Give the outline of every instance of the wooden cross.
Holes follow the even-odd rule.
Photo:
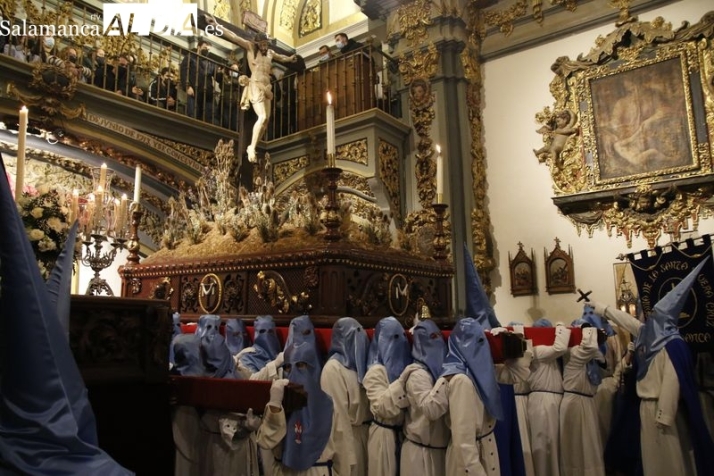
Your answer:
[[[579,288],[578,287],[577,291],[580,295],[576,302],[579,302],[583,300],[586,302],[590,302],[589,296],[592,292],[591,290],[586,292],[584,292]]]

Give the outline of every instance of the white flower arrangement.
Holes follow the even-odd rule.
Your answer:
[[[24,192],[17,205],[21,215],[43,278],[48,277],[63,247],[68,235],[69,228],[68,217],[69,211],[65,205],[66,199],[57,191],[44,188],[37,190],[31,190]]]

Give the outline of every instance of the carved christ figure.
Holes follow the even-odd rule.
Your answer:
[[[224,27],[222,37],[246,50],[246,55],[251,75],[244,87],[244,96],[241,101],[241,108],[247,109],[251,106],[258,117],[252,131],[251,143],[247,148],[249,162],[257,162],[256,153],[256,146],[266,129],[270,114],[273,95],[270,80],[273,59],[284,63],[297,61],[296,55],[288,56],[280,54],[268,48],[269,40],[265,34],[259,32],[254,41],[250,41],[237,35]],[[208,25],[216,26],[216,19],[206,14],[206,21]]]

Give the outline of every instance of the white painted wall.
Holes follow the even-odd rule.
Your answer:
[[[552,251],[555,245],[554,238],[558,237],[564,250],[571,246],[574,258],[576,287],[594,292],[590,296],[597,300],[614,304],[615,296],[613,264],[620,253],[635,252],[649,247],[644,239],[634,239],[632,248],[628,249],[624,237],[608,237],[604,230],[598,230],[591,239],[585,233],[580,237],[570,221],[559,213],[552,201],[552,183],[547,166],[539,163],[531,150],[542,145],[541,136],[535,132],[538,127],[534,116],[546,106],[553,106],[554,100],[548,88],[553,76],[550,66],[558,56],[567,55],[572,59],[594,47],[596,38],[614,30],[614,25],[587,31],[515,54],[488,62],[484,66],[484,82],[485,94],[484,127],[488,185],[487,193],[498,269],[492,274],[494,289],[494,308],[502,324],[514,320],[528,323],[544,315],[553,321],[570,322],[582,314],[582,303],[576,303],[577,294],[550,295],[545,291],[544,250]],[[510,292],[508,253],[517,254],[519,241],[523,242],[526,253],[534,248],[539,292],[536,296],[513,297]],[[714,8],[710,0],[685,0],[640,15],[639,20],[648,21],[660,15],[677,29],[683,21],[698,22],[705,13]],[[698,234],[714,233],[714,219],[700,221]],[[659,244],[664,246],[670,239],[664,235]]]

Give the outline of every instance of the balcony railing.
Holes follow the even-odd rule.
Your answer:
[[[78,80],[166,110],[170,114],[186,115],[232,131],[250,130],[255,119],[251,107],[241,108],[242,87],[239,83],[239,75],[250,75],[239,48],[221,58],[213,54],[200,54],[177,43],[186,39],[156,35],[96,36],[92,35],[50,36],[61,31],[60,25],[70,26],[94,25],[101,30],[101,10],[79,2],[63,2],[59,5],[27,11],[27,21],[11,20],[10,36],[0,37],[1,52],[23,61],[52,63],[76,76]],[[335,103],[335,118],[339,119],[377,108],[398,117],[400,110],[396,89],[398,77],[394,61],[378,49],[370,45],[299,72],[288,70],[272,82],[274,98],[271,104],[271,116],[262,140],[273,140],[325,124],[326,93],[330,91]],[[193,84],[193,99],[187,95],[186,87]],[[55,30],[41,30],[38,25],[55,26]],[[12,18],[13,12],[3,12],[4,18]],[[14,31],[23,31],[26,35],[13,35]],[[77,28],[77,33],[90,30]]]

